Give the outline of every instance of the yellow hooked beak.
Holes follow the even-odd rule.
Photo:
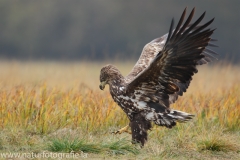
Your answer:
[[[106,82],[107,81],[105,81],[101,82],[101,84],[99,86],[100,89],[103,90],[105,88]]]

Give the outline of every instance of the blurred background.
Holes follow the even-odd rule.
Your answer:
[[[126,59],[137,60],[144,45],[154,39],[163,35],[168,32],[171,20],[174,16],[176,22],[178,21],[183,10],[187,5],[189,14],[192,8],[196,6],[196,11],[194,19],[197,19],[205,10],[207,14],[203,22],[206,22],[215,16],[215,20],[211,27],[217,29],[212,37],[218,39],[217,45],[220,47],[215,49],[219,54],[219,59],[227,60],[235,63],[239,62],[240,56],[239,52],[240,48],[239,40],[240,34],[239,28],[240,24],[240,1],[234,0],[229,1],[223,0],[193,1],[189,0],[175,1],[166,1],[152,0],[148,1],[142,0],[121,1],[105,0],[98,1],[98,0],[85,1],[73,0],[41,0],[37,1],[29,0],[0,0],[0,58],[10,60],[40,60],[84,60],[97,61],[109,59],[122,60]]]

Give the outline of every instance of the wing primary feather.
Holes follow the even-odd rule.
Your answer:
[[[201,32],[195,33],[195,34],[188,37],[191,37],[192,41],[193,40],[201,38],[200,40],[204,40],[205,38],[209,37],[213,34],[214,30],[207,29]],[[212,38],[208,38],[208,41],[212,40],[210,39]]]
[[[165,44],[167,44],[169,40],[171,37],[174,24],[174,19],[172,19],[172,20],[169,31],[167,39]]]
[[[211,53],[215,55],[218,55],[218,53],[217,53],[212,50],[208,48],[205,48],[205,51],[209,53]]]
[[[183,34],[184,35],[188,34],[189,32],[199,24],[204,17],[206,12],[204,12],[199,18],[199,19],[190,26]]]
[[[175,30],[174,31],[173,35],[171,36],[174,37],[175,36],[181,26],[186,14],[186,11],[187,7],[186,7],[182,14],[180,19]]]
[[[203,54],[206,58],[206,56],[217,60],[217,58],[213,55],[212,54],[207,52],[208,51],[203,51]]]
[[[182,33],[189,24],[193,16],[195,11],[195,7],[194,7],[191,12],[187,20],[186,20],[184,24],[181,28],[177,35],[177,37]]]
[[[214,47],[218,47],[220,46],[210,43],[208,43],[208,46]],[[211,40],[210,39],[210,41],[211,41]]]
[[[209,25],[214,21],[214,18],[212,19],[197,29],[192,32],[191,34],[193,35],[199,32],[203,29],[207,27]]]

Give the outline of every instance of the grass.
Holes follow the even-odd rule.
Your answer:
[[[134,145],[130,145],[129,141],[123,139],[111,142],[105,143],[107,142],[97,143],[89,143],[84,139],[75,139],[71,140],[66,137],[60,139],[59,138],[51,140],[48,150],[54,152],[69,152],[73,151],[75,152],[94,153],[98,153],[96,154],[103,153],[107,153],[111,155],[123,155],[129,153],[135,154],[135,155],[139,153],[139,151]]]
[[[72,151],[77,152],[82,151],[88,153],[100,153],[101,151],[101,149],[99,145],[95,144],[90,144],[86,143],[84,140],[77,139],[71,140],[64,138],[66,139],[55,139],[51,140],[51,144],[49,146],[49,151],[56,152],[70,152]]]
[[[171,106],[172,108],[195,114],[195,118],[191,121],[187,123],[179,124],[172,129],[155,126],[149,133],[149,140],[143,149],[137,146],[131,144],[131,136],[127,134],[115,135],[110,133],[124,126],[128,123],[127,118],[120,108],[114,103],[109,93],[108,88],[103,92],[98,89],[99,81],[99,70],[105,64],[101,63],[73,62],[71,63],[55,62],[37,62],[1,61],[0,66],[0,153],[11,152],[15,152],[24,153],[28,152],[39,153],[45,152],[68,153],[74,151],[74,153],[79,153],[83,152],[88,154],[88,158],[107,159],[202,159],[240,159],[240,76],[239,72],[240,66],[236,66],[223,63],[216,65],[212,65],[204,66],[199,68],[199,73],[195,75],[187,93]],[[116,64],[125,76],[131,69],[134,63],[128,62],[124,64],[116,63]]]

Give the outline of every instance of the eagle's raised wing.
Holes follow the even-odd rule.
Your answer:
[[[169,104],[175,102],[179,95],[181,95],[185,92],[188,87],[194,73],[197,73],[196,65],[200,65],[209,62],[214,58],[216,53],[211,50],[206,48],[208,46],[216,46],[208,42],[213,41],[210,37],[214,30],[206,29],[213,21],[213,19],[202,25],[198,25],[205,16],[205,11],[198,20],[192,24],[189,24],[194,14],[195,8],[194,8],[185,23],[182,25],[185,16],[186,8],[181,17],[175,30],[173,31],[174,20],[172,20],[169,33],[166,39],[163,35],[164,41],[163,40],[164,46],[158,45],[151,45],[154,47],[150,49],[145,46],[140,58],[130,74],[126,77],[132,80],[127,81],[126,92],[130,92],[135,93],[136,91],[140,91],[146,96],[150,98],[151,100],[158,99],[158,102],[162,104],[168,108]],[[157,49],[152,49],[156,46],[161,46]],[[147,56],[147,60],[143,59]],[[152,56],[148,56],[149,53]],[[151,43],[147,45],[148,47]],[[155,43],[153,40],[153,44]],[[139,73],[135,72],[138,71]]]
[[[131,81],[140,73],[149,66],[149,65],[156,56],[162,49],[164,45],[167,38],[167,34],[159,38],[157,38],[153,40],[144,46],[144,47],[138,61],[137,62],[129,74],[125,77],[127,83]]]

